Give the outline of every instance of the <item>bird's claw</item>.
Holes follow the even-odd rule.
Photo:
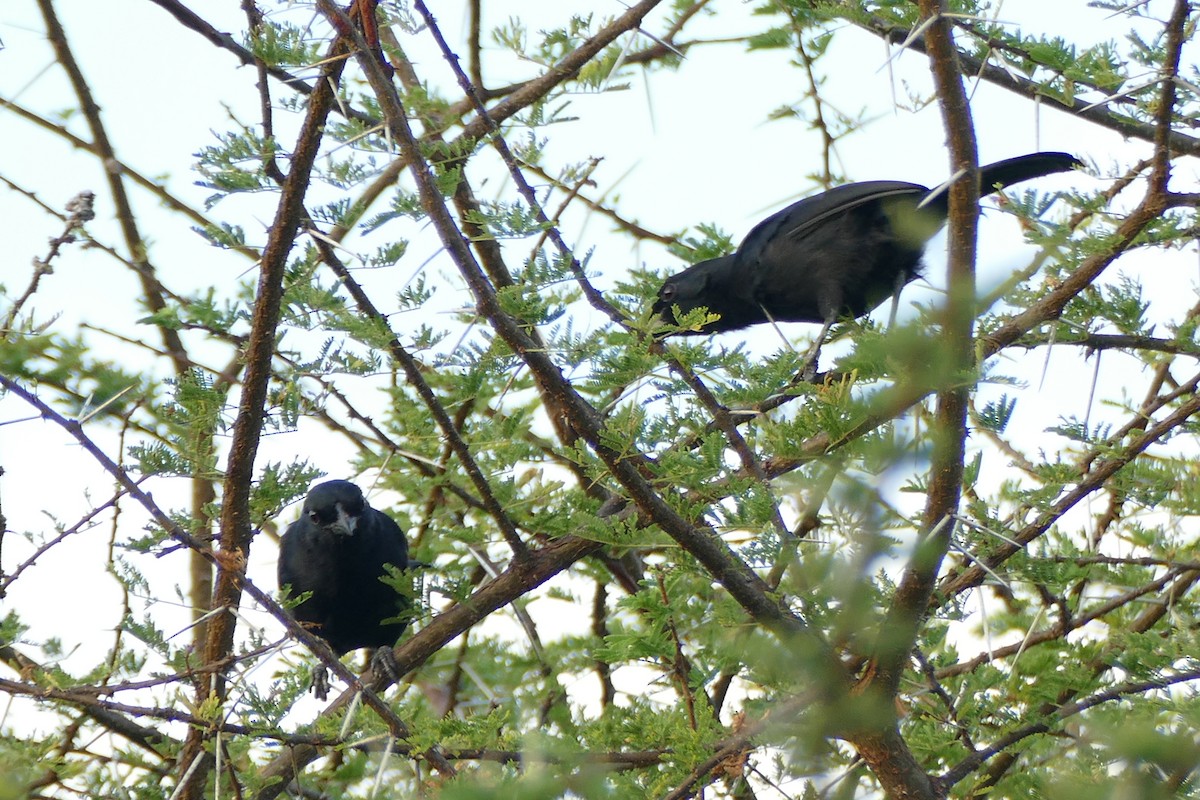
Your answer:
[[[372,672],[376,677],[385,676],[387,680],[387,685],[397,683],[400,677],[398,665],[392,648],[388,646],[376,648],[371,655],[370,666]]]
[[[799,374],[799,381],[802,383],[816,383],[816,379],[818,374],[818,365],[816,359],[812,359],[806,362]]]
[[[313,693],[316,699],[320,701],[325,701],[329,693],[329,685],[328,672],[325,666],[321,664],[317,664],[312,667],[310,689]]]
[[[400,676],[397,662],[391,647],[379,647],[373,651],[369,661],[369,667],[375,676],[386,676],[389,685],[398,682]],[[312,667],[310,689],[318,701],[325,701],[329,695],[330,685],[328,671],[324,665],[318,664]]]

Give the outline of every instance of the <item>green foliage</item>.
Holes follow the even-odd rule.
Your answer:
[[[275,143],[247,129],[215,135],[219,144],[204,147],[196,154],[197,160],[196,171],[203,179],[197,184],[217,191],[206,200],[206,209],[211,209],[221,200],[231,194],[264,191],[275,187],[275,183],[268,175],[264,166],[277,156]]]
[[[265,20],[263,24],[257,25],[249,31],[244,40],[244,44],[259,58],[272,66],[309,66],[319,59],[319,42],[311,38],[303,28],[289,24]]]
[[[251,494],[250,507],[252,522],[255,526],[261,526],[277,516],[285,506],[306,494],[307,490],[323,473],[306,461],[299,461],[291,464],[269,463],[263,468]]]
[[[201,476],[211,479],[217,476],[216,454],[211,440],[220,427],[225,409],[225,393],[207,376],[198,370],[192,370],[167,383],[174,384],[173,402],[161,409],[165,440],[132,445],[129,449],[130,455],[137,460],[139,471],[144,475],[158,475]]]
[[[982,428],[995,433],[1003,433],[1011,420],[1017,404],[1017,398],[1011,397],[1007,394],[1003,394],[998,400],[989,402],[980,411],[977,416],[977,422]]]
[[[721,230],[715,223],[701,223],[696,226],[700,237],[688,236],[680,237],[680,242],[668,245],[668,249],[674,254],[692,263],[714,258],[727,254],[734,250],[734,244],[731,235]]]
[[[430,49],[429,22],[402,3],[379,8],[397,95],[419,142],[409,147],[350,57],[304,193],[284,203],[280,177],[298,175],[296,134],[312,100],[276,69],[299,70],[310,84],[335,35],[319,13],[277,7],[241,39],[272,76],[245,68],[251,117],[186,133],[209,213],[187,215],[210,257],[265,257],[247,244],[279,241],[279,208],[301,234],[287,252],[264,404],[243,414],[251,327],[274,314],[260,263],[220,286],[199,267],[165,261],[148,227],[132,261],[142,292],[122,328],[85,328],[21,301],[6,278],[3,299],[15,309],[0,347],[0,375],[50,404],[13,424],[80,430],[129,472],[166,517],[151,517],[103,471],[81,488],[64,468],[55,503],[91,494],[88,514],[53,508],[29,530],[5,532],[0,589],[25,604],[24,586],[56,584],[63,560],[101,575],[103,590],[78,590],[110,615],[84,632],[15,604],[0,622],[0,648],[14,713],[0,727],[0,796],[161,797],[176,789],[189,735],[212,757],[202,795],[255,796],[290,765],[303,769],[294,791],[331,797],[422,794],[442,798],[656,797],[670,795],[843,798],[897,795],[894,773],[955,774],[952,797],[1192,797],[1197,752],[1196,520],[1200,515],[1195,413],[1145,447],[1131,445],[1194,399],[1198,315],[1159,303],[1157,262],[1195,245],[1196,218],[1176,165],[1169,208],[1128,233],[1143,179],[1116,187],[1102,177],[1132,164],[1107,152],[1073,192],[1005,191],[1000,212],[1018,218],[1038,255],[992,295],[970,342],[950,341],[939,299],[906,324],[839,320],[810,381],[802,374],[813,329],[781,328],[782,336],[669,337],[707,322],[703,309],[666,328],[648,314],[663,273],[626,268],[634,261],[694,263],[735,251],[718,191],[704,221],[670,235],[654,230],[660,198],[621,198],[592,100],[662,67],[684,73],[716,49],[700,22],[723,23],[730,10],[678,0],[612,38],[599,14],[513,18],[479,37],[494,44],[457,61],[479,85],[469,99]],[[274,542],[311,484],[327,475],[354,477],[405,530],[421,568],[392,572],[385,582],[414,600],[400,654],[406,675],[382,696],[410,735],[390,742],[395,723],[367,705],[341,701],[314,711],[308,688],[314,663],[246,589],[270,589]],[[846,137],[871,135],[898,114],[940,106],[905,54],[907,107],[881,109],[836,91],[843,68],[863,86],[892,76],[860,69],[864,36],[899,42],[923,23],[915,2],[765,1],[723,68],[735,86],[761,58],[790,55],[792,70],[760,82],[776,125],[813,139],[812,185],[836,183]],[[1084,116],[1135,139],[1159,121],[1167,37],[1142,3],[1122,10],[1131,32],[1082,44],[993,20],[987,3],[947,3],[964,64],[980,58],[1032,95],[1091,106]],[[1056,397],[1034,385],[1048,345],[1082,375],[1115,336],[1120,378]],[[1173,115],[1176,138],[1193,136],[1195,70],[1185,54]],[[253,538],[222,529],[227,473],[254,476],[238,522]],[[725,83],[694,111],[698,138],[728,112]],[[599,545],[560,572],[539,573],[547,553],[582,542]],[[215,545],[219,570],[175,541],[177,530]],[[881,664],[899,636],[895,697],[881,695]],[[1071,294],[1028,326],[1018,316],[1066,288]],[[427,751],[451,757],[458,777],[430,775]],[[879,732],[892,736],[886,765],[865,758]],[[208,635],[232,619],[233,638],[212,658]],[[563,63],[601,35],[605,44],[582,66]],[[536,198],[514,190],[510,155]],[[22,453],[5,440],[5,470],[19,469]],[[457,262],[457,236],[485,275]],[[87,241],[121,254],[98,224]],[[264,426],[253,442],[236,432],[251,418]],[[96,465],[82,448],[57,463]],[[913,568],[941,545],[929,576]],[[962,433],[945,422],[971,413]],[[513,532],[533,554],[514,553]]]
[[[220,224],[203,227],[193,227],[194,231],[214,246],[224,249],[240,249],[246,246],[245,233],[241,226],[221,222]]]

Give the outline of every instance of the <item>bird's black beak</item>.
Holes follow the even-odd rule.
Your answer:
[[[358,518],[347,513],[342,505],[339,502],[336,506],[337,518],[328,524],[327,529],[334,534],[345,536],[353,536],[358,522]]]

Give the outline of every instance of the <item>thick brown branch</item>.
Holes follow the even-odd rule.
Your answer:
[[[920,0],[921,16],[932,20],[924,37],[950,148],[951,175],[962,176],[949,187],[949,218],[948,301],[942,328],[943,356],[948,374],[965,376],[973,370],[974,271],[979,197],[977,151],[972,119],[949,23],[940,0]],[[933,446],[927,501],[923,517],[923,534],[900,583],[883,626],[877,654],[875,686],[885,699],[894,697],[926,610],[940,566],[948,549],[961,492],[969,387],[958,383],[938,393],[933,430]]]
[[[787,640],[796,641],[809,656],[820,662],[826,673],[815,678],[831,687],[845,680],[840,665],[824,643],[769,595],[768,587],[709,530],[699,529],[684,519],[664,500],[642,472],[648,465],[645,455],[612,449],[597,411],[579,396],[547,354],[512,317],[501,308],[494,291],[453,220],[427,164],[421,161],[412,166],[421,202],[446,249],[467,282],[482,313],[511,348],[523,358],[542,387],[543,394],[567,415],[571,425],[589,444],[619,483],[623,485],[646,518],[655,522],[708,569],[752,617]],[[419,152],[417,141],[394,91],[359,42],[359,61],[379,100],[394,138],[406,152]],[[655,4],[645,2],[632,8],[612,24],[633,25]],[[333,17],[343,13],[327,0],[320,0],[323,12]]]
[[[508,604],[601,547],[599,543],[568,536],[532,553],[528,559],[515,562],[502,574],[482,587],[465,601],[436,616],[423,629],[396,648],[395,653],[398,670],[402,674],[416,668],[452,640],[496,610]],[[297,747],[276,759],[263,770],[263,778],[281,777],[282,781],[264,789],[256,796],[256,800],[269,800],[279,795],[299,769],[320,755],[319,749],[312,746]],[[354,692],[347,692],[328,708],[325,713],[336,713],[350,702]],[[375,689],[385,685],[388,678],[372,675],[366,686]]]
[[[310,98],[307,113],[295,146],[266,249],[263,253],[250,331],[243,357],[246,366],[223,486],[220,525],[222,558],[212,596],[213,608],[235,609],[239,605],[244,576],[243,571],[253,538],[249,503],[274,354],[282,300],[285,268],[304,214],[304,198],[309,186],[312,167],[320,150],[326,120],[335,103],[335,92],[345,61],[335,57],[326,63],[322,76]],[[203,660],[213,662],[228,654],[233,646],[236,618],[232,613],[219,614],[209,622]],[[201,755],[202,732],[192,729],[180,765],[190,773],[187,797],[198,798],[207,776],[211,760]],[[219,676],[211,689],[217,698],[225,698],[225,683]],[[346,50],[340,39],[330,47],[333,57]],[[204,702],[211,687],[199,686],[197,702]],[[194,759],[204,758],[198,769],[191,769]]]

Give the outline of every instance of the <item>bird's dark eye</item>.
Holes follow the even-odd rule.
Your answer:
[[[315,510],[310,510],[307,515],[310,521],[317,523],[319,522],[319,516]]]
[[[676,286],[673,284],[668,283],[661,287],[659,294],[661,300],[669,303],[674,299],[677,293]]]

